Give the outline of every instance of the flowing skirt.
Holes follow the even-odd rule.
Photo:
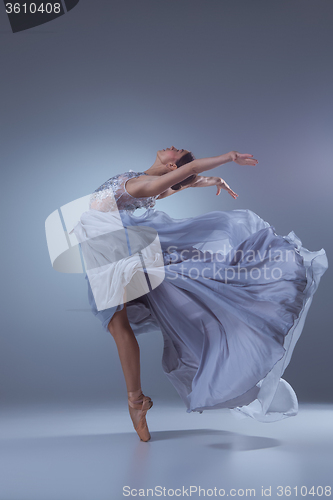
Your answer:
[[[214,211],[191,218],[173,219],[164,212],[150,208],[139,217],[124,211],[115,213],[90,210],[83,214],[74,231],[81,246],[86,265],[89,304],[107,332],[109,322],[115,312],[122,309],[125,301],[129,320],[135,336],[146,332],[162,332],[164,343],[162,366],[164,372],[179,394],[189,412],[228,408],[237,416],[247,416],[263,422],[275,421],[298,414],[297,397],[291,386],[281,377],[289,363],[296,343],[302,331],[313,296],[328,265],[325,249],[312,252],[303,247],[301,241],[292,230],[286,237],[276,234],[274,227],[250,210]]]

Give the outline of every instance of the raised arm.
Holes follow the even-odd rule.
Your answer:
[[[146,196],[155,196],[160,193],[161,193],[173,185],[178,183],[185,179],[191,175],[200,173],[201,172],[212,169],[228,162],[232,161],[232,157],[231,152],[226,154],[208,158],[196,159],[180,167],[175,170],[163,175],[156,179],[152,180],[149,184],[149,188],[156,189],[155,194],[151,194]]]
[[[196,159],[170,172],[152,179],[141,177],[137,179],[135,183],[132,182],[130,195],[137,197],[143,197],[156,196],[164,192],[169,188],[185,179],[191,175],[200,173],[212,169],[228,162],[234,161],[241,165],[257,165],[257,160],[253,159],[253,155],[241,154],[235,151],[232,151],[226,154],[208,158]]]
[[[231,151],[229,153],[215,157],[199,159],[194,160],[192,163],[196,163],[193,168],[193,173],[200,173],[212,169],[225,163],[233,161],[240,165],[257,165],[258,161],[252,157],[254,155],[246,154],[241,154],[236,151]]]

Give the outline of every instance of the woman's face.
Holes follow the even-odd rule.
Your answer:
[[[172,147],[157,151],[157,155],[163,165],[164,164],[170,163],[174,163],[177,161],[183,156],[189,152],[188,150],[182,149],[181,150],[177,149],[173,146]]]

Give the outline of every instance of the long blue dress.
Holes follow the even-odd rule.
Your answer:
[[[274,227],[250,210],[214,211],[190,218],[174,219],[165,213],[154,208],[156,197],[134,198],[126,190],[126,180],[146,173],[131,170],[111,178],[93,193],[89,210],[83,213],[74,230],[89,269],[103,269],[98,279],[87,271],[88,296],[91,309],[107,332],[109,322],[115,312],[123,308],[119,294],[134,275],[139,274],[138,258],[134,263],[134,254],[130,252],[121,260],[122,251],[129,246],[129,237],[120,236],[123,228],[138,228],[139,235],[151,227],[157,233],[161,250],[160,256],[154,253],[153,262],[162,257],[163,278],[158,285],[149,289],[130,300],[126,299],[127,315],[135,335],[150,332],[161,332],[164,340],[162,363],[163,370],[183,400],[188,412],[229,407],[237,416],[247,416],[263,422],[275,421],[298,414],[297,397],[291,386],[281,377],[291,358],[294,347],[302,331],[313,296],[328,265],[325,249],[312,252],[303,247],[301,241],[292,230],[286,237],[276,234]],[[113,244],[100,243],[96,235],[108,232],[115,220],[116,213],[119,232],[113,230]],[[147,209],[141,216],[135,216],[134,212],[139,206]],[[118,302],[112,302],[111,295],[118,292]]]

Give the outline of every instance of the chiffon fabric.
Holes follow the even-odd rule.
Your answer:
[[[291,386],[281,378],[290,361],[296,343],[300,336],[315,292],[322,276],[328,267],[327,257],[324,249],[312,252],[303,247],[301,241],[292,230],[287,236],[276,235],[275,228],[251,210],[214,211],[190,218],[174,219],[164,212],[150,207],[141,215],[136,216],[123,205],[118,213],[90,209],[82,215],[75,232],[80,243],[92,241],[95,235],[109,232],[115,221],[124,227],[145,231],[151,228],[158,236],[160,246],[148,256],[150,271],[163,272],[163,278],[159,285],[133,299],[114,304],[105,299],[102,307],[96,306],[96,289],[102,290],[101,297],[113,297],[112,284],[116,283],[116,294],[125,298],[124,291],[130,280],[142,271],[130,249],[125,259],[114,258],[115,245],[94,243],[82,248],[85,259],[90,262],[90,271],[96,266],[103,270],[98,276],[100,285],[92,287],[94,277],[87,271],[88,297],[91,309],[107,332],[109,322],[115,313],[123,308],[125,302],[129,321],[135,335],[146,333],[163,335],[164,344],[162,360],[163,370],[185,404],[187,412],[229,408],[234,415],[269,422],[296,415],[298,410],[297,396]]]

